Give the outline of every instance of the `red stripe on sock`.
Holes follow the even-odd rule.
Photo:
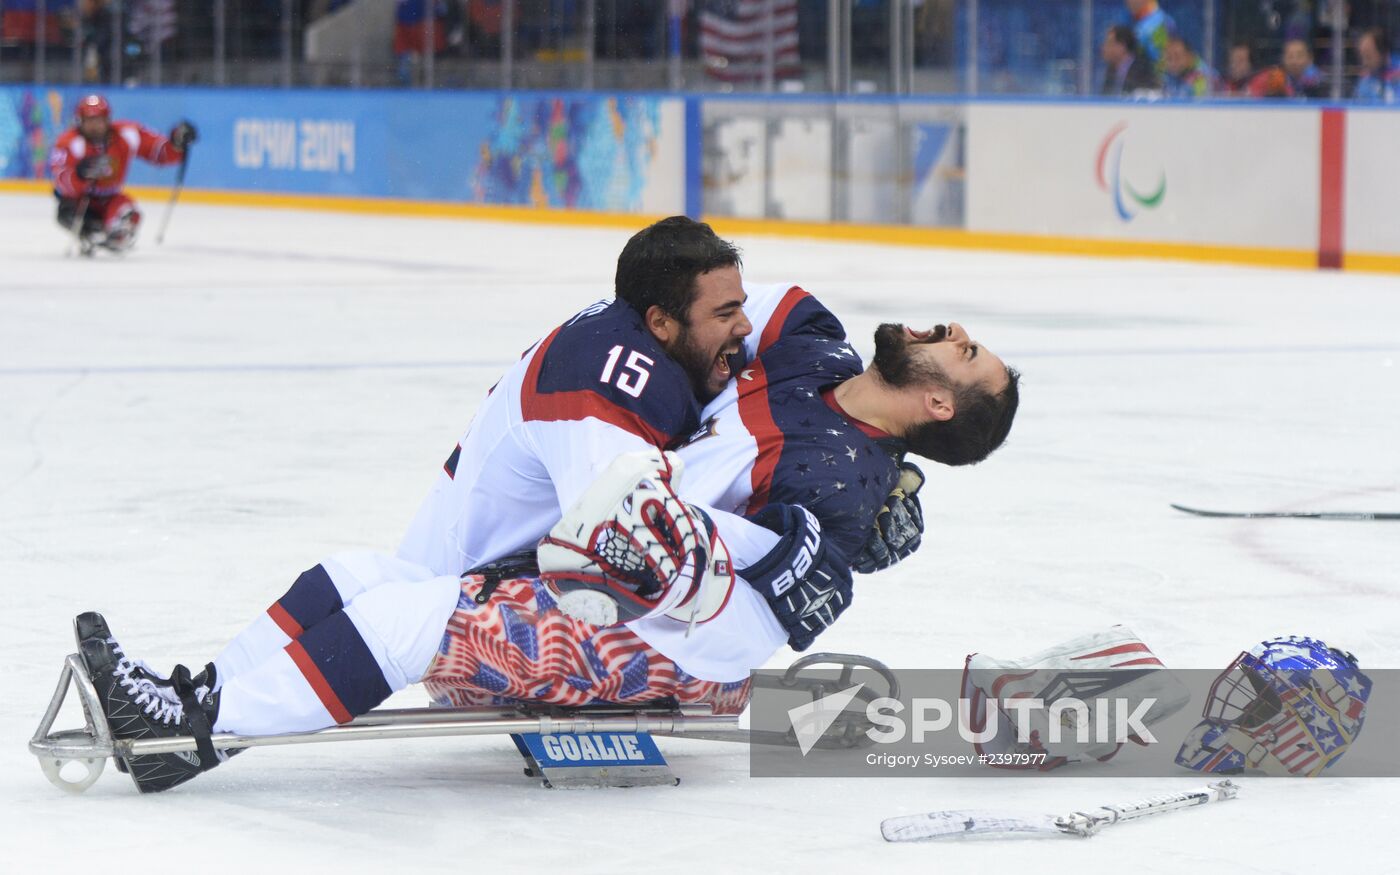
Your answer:
[[[299,642],[294,640],[285,649],[304,676],[320,700],[337,724],[344,724],[351,720],[352,716],[335,693],[324,676],[306,651]]]
[[[278,602],[268,608],[267,613],[274,622],[287,636],[295,641],[305,631]]]

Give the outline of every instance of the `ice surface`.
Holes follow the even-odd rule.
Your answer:
[[[661,738],[682,786],[622,791],[545,791],[524,777],[509,739],[409,740],[258,750],[172,793],[142,798],[113,770],[80,798],[49,786],[24,746],[49,698],[79,610],[102,609],[130,649],[158,665],[202,662],[306,568],[336,549],[392,546],[477,403],[501,370],[546,329],[608,291],[625,231],[181,206],[162,248],[148,238],[126,259],[68,260],[46,197],[0,196],[0,212],[0,718],[0,869],[7,871],[199,871],[436,869],[485,873],[559,867],[574,871],[1188,871],[1331,871],[1345,864],[1392,871],[1400,844],[1400,782],[1389,780],[1242,781],[1240,800],[1119,827],[1091,840],[892,846],[879,838],[881,818],[947,807],[1055,813],[1196,786],[1200,779],[750,780],[743,748]],[[1030,257],[761,238],[742,238],[748,277],[801,282],[841,314],[863,352],[878,321],[958,322],[1024,372],[1022,413],[1006,449],[979,468],[929,471],[925,549],[896,569],[862,581],[858,603],[821,642],[825,649],[867,653],[897,667],[958,667],[971,650],[1013,657],[1116,622],[1129,624],[1173,667],[1218,668],[1263,636],[1304,632],[1355,651],[1368,667],[1400,665],[1400,523],[1205,520],[1171,511],[1169,501],[1226,509],[1400,509],[1400,278],[1146,262]],[[413,688],[390,703],[408,707],[426,700]]]

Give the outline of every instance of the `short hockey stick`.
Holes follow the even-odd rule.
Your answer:
[[[953,810],[892,818],[881,822],[881,832],[886,841],[903,842],[976,835],[1001,835],[1024,834],[1091,836],[1105,827],[1144,817],[1235,798],[1239,788],[1228,779],[1184,792],[1157,796],[1129,803],[1103,806],[1089,812],[1077,812],[1067,815],[1016,815],[984,810]]]
[[[1279,518],[1311,519],[1357,521],[1373,521],[1400,520],[1400,513],[1382,512],[1229,512],[1199,509],[1172,503],[1171,507],[1180,511],[1197,516],[1216,518],[1239,518],[1246,519]]]
[[[71,235],[66,257],[72,258],[81,246],[81,235],[90,201],[90,195],[84,194],[80,200],[72,223],[69,230]]]
[[[156,240],[157,245],[161,244],[172,215],[177,200],[183,188],[190,152],[187,146],[182,156],[174,186],[160,227],[157,233]]]

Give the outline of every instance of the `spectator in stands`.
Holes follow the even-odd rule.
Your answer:
[[[1141,51],[1132,28],[1122,25],[1115,25],[1108,30],[1102,45],[1101,56],[1107,67],[1100,93],[1107,96],[1129,96],[1138,91],[1156,89],[1158,83],[1151,62]]]
[[[1178,35],[1168,39],[1165,56],[1166,75],[1163,80],[1163,95],[1169,99],[1196,99],[1210,96],[1219,89],[1219,75]]]
[[[1165,57],[1168,41],[1178,33],[1174,19],[1161,8],[1156,0],[1125,0],[1125,5],[1133,20],[1133,30],[1142,51],[1154,67],[1155,74],[1160,78],[1165,72]]]
[[[1300,39],[1291,39],[1285,43],[1282,63],[1264,70],[1250,80],[1248,90],[1249,96],[1269,98],[1314,98],[1327,96],[1326,84],[1312,61],[1311,53],[1306,42]]]
[[[112,42],[114,22],[111,7],[107,0],[82,0],[80,5],[81,23],[81,47],[83,63],[83,79],[87,82],[106,82],[110,79]]]
[[[1327,96],[1327,87],[1319,71],[1314,65],[1311,51],[1306,41],[1299,39],[1291,39],[1285,43],[1281,67],[1286,79],[1286,92],[1284,96],[1291,97],[1319,98]]]
[[[1250,96],[1250,82],[1258,75],[1254,67],[1253,52],[1250,44],[1245,40],[1232,45],[1229,52],[1228,75],[1223,82],[1221,89],[1222,93],[1231,96]]]
[[[413,71],[415,64],[428,51],[425,22],[430,7],[434,18],[434,25],[432,52],[436,55],[445,50],[447,37],[446,8],[445,0],[397,0],[394,46],[399,84],[405,86],[413,85]]]
[[[1359,101],[1395,103],[1400,95],[1400,69],[1392,55],[1388,37],[1380,28],[1373,28],[1364,32],[1358,40],[1357,48],[1363,74],[1355,86],[1353,97]]]

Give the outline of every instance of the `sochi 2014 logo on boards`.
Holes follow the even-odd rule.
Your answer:
[[[1128,123],[1120,122],[1110,130],[1099,146],[1095,168],[1095,177],[1098,187],[1111,195],[1116,213],[1123,222],[1131,222],[1141,210],[1154,209],[1160,205],[1166,195],[1166,182],[1165,171],[1161,171],[1155,190],[1147,194],[1140,191],[1124,178],[1122,171],[1122,161]]]

